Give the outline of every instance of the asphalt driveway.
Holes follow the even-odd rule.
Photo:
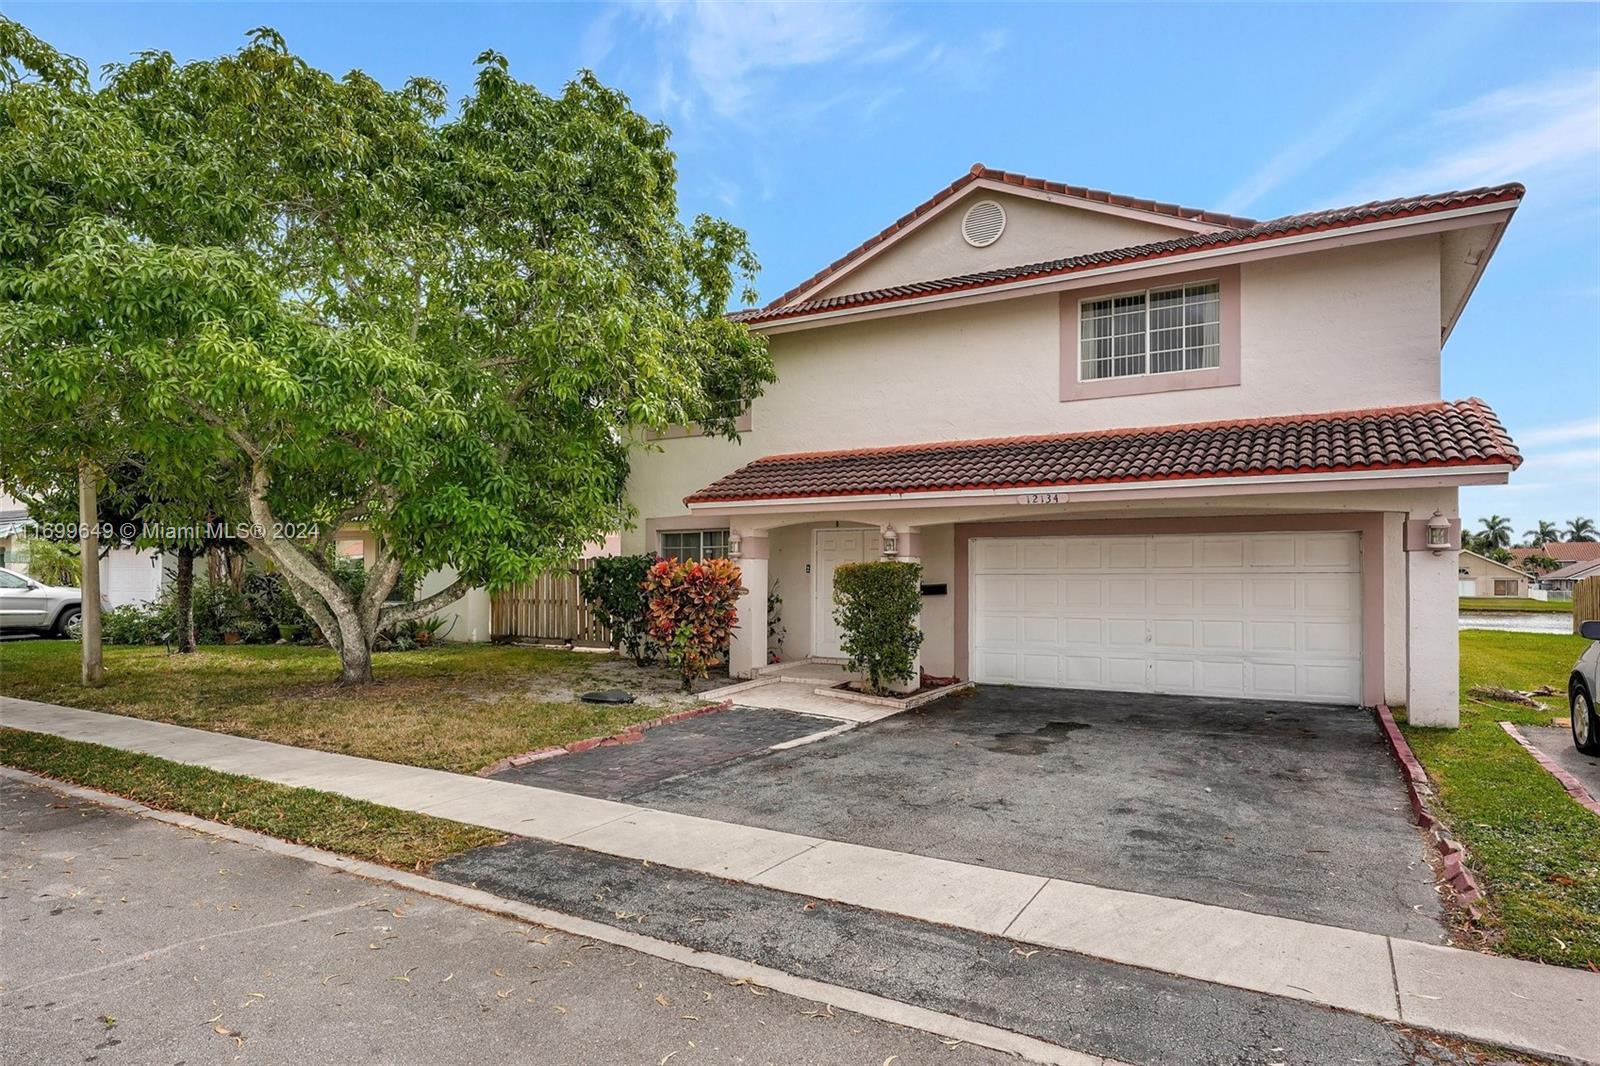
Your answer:
[[[1433,942],[1443,941],[1442,912],[1420,834],[1410,821],[1404,790],[1370,713],[1353,707],[993,687],[811,744],[679,777],[631,797],[639,805],[867,845]]]

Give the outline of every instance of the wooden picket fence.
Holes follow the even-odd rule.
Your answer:
[[[1582,622],[1590,620],[1600,620],[1600,576],[1586,578],[1576,583],[1573,588],[1572,607],[1572,631],[1576,635]]]
[[[609,630],[582,601],[579,590],[579,575],[593,566],[593,559],[582,559],[569,568],[545,573],[528,582],[506,587],[491,596],[491,634],[495,638],[553,641],[571,641],[580,645],[605,646],[611,642]]]

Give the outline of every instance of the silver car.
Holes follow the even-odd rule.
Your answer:
[[[78,588],[48,586],[9,569],[0,568],[0,632],[42,632],[75,639],[81,635],[81,594]]]
[[[1596,709],[1596,694],[1600,692],[1600,621],[1591,620],[1581,623],[1580,634],[1594,642],[1588,647],[1575,665],[1569,679],[1569,702],[1571,729],[1575,748],[1584,754],[1600,755],[1600,721]]]

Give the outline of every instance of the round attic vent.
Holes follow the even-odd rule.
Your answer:
[[[983,200],[970,207],[963,218],[962,233],[965,240],[973,247],[986,247],[994,243],[1002,235],[1006,222],[1006,215],[1000,204],[991,200]]]

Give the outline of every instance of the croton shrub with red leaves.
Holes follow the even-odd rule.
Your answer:
[[[735,602],[742,593],[740,568],[727,559],[677,561],[663,558],[651,567],[644,585],[649,604],[647,616],[650,633],[663,648],[668,662],[680,671],[685,691],[690,691],[693,679],[707,677],[711,668],[721,664],[738,616]]]

